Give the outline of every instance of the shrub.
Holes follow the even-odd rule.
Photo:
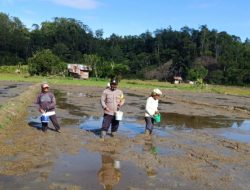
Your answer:
[[[62,62],[60,59],[60,58],[53,54],[51,50],[44,50],[37,52],[33,57],[28,59],[28,70],[31,76],[32,75],[44,75],[42,76],[53,75],[64,74],[66,70],[66,63]]]

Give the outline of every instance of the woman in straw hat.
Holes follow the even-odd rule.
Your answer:
[[[145,120],[146,124],[145,129],[145,134],[149,135],[152,134],[154,121],[154,116],[159,113],[158,108],[158,102],[162,93],[159,89],[154,89],[151,93],[151,95],[147,98],[145,110]]]
[[[39,108],[39,112],[43,114],[48,113],[53,113],[49,115],[49,117],[53,124],[55,128],[55,131],[60,132],[60,126],[57,120],[57,118],[55,112],[56,101],[55,97],[53,93],[49,91],[49,87],[48,83],[45,83],[41,84],[41,93],[38,94],[36,102],[38,104]],[[48,127],[48,123],[43,123],[42,121],[42,131],[47,131]]]

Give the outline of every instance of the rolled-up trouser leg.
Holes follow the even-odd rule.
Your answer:
[[[146,127],[145,125],[146,130],[149,130],[151,134],[153,130],[154,119],[150,117],[145,117]]]
[[[103,119],[102,126],[101,130],[104,131],[108,132],[106,131],[108,131],[111,124],[112,120],[114,116],[106,114],[104,114]]]
[[[53,125],[54,126],[56,130],[60,130],[60,126],[57,120],[57,119],[56,115],[52,115],[51,117],[50,115],[50,120],[52,121]]]

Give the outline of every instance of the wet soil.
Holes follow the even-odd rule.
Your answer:
[[[250,104],[250,97],[242,97],[203,93],[194,93],[164,89],[162,98],[159,104],[162,118],[161,123],[155,125],[154,134],[150,137],[144,135],[144,120],[143,116],[145,103],[150,90],[134,89],[123,89],[127,103],[123,106],[124,118],[120,125],[118,133],[115,137],[107,136],[103,142],[99,137],[103,113],[100,104],[100,95],[104,89],[93,87],[53,85],[51,89],[55,94],[57,99],[57,115],[62,128],[62,133],[54,133],[52,124],[46,134],[40,130],[40,124],[36,122],[39,114],[34,104],[27,105],[27,112],[23,119],[15,122],[14,126],[0,130],[0,189],[117,189],[212,189],[239,189],[246,190],[250,189],[250,123],[248,119],[250,115],[246,109]],[[0,86],[14,85],[9,83],[1,82]],[[234,109],[241,106],[242,110]],[[29,84],[23,82],[24,86]],[[6,101],[8,97],[1,102]]]
[[[30,83],[19,83],[8,81],[0,81],[0,107],[2,106],[4,102],[5,102],[10,98],[16,97],[17,96],[21,93],[25,91],[25,88],[26,90],[28,86],[33,85]]]

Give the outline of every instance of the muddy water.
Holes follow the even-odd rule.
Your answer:
[[[12,155],[0,156],[1,162],[4,160],[14,164],[13,170],[10,165],[8,175],[0,175],[0,189],[106,189],[215,189],[237,189],[248,190],[250,186],[249,180],[250,172],[250,149],[248,145],[240,142],[247,142],[240,136],[249,137],[249,121],[244,118],[220,114],[202,115],[190,115],[179,112],[170,112],[167,106],[183,107],[177,103],[163,99],[161,107],[162,119],[161,123],[155,125],[153,138],[148,138],[143,135],[145,122],[143,117],[144,107],[146,96],[138,95],[130,90],[125,90],[126,104],[123,109],[125,115],[119,129],[118,136],[113,138],[109,136],[104,141],[100,141],[99,134],[102,121],[102,112],[99,101],[102,89],[98,88],[76,87],[59,86],[51,89],[56,93],[58,107],[57,115],[62,126],[62,134],[55,134],[52,130],[45,134],[32,128],[27,128],[23,131],[19,131],[14,135],[14,139],[26,139],[21,142],[17,141],[17,145],[27,143],[26,151],[16,152]],[[29,109],[30,116],[36,112],[35,106],[31,105]],[[4,140],[5,145],[14,144],[15,140]],[[21,176],[17,176],[24,165],[25,169]],[[4,164],[0,169],[2,173],[5,166]],[[32,147],[38,143],[42,145]],[[205,107],[201,111],[207,111]]]
[[[3,103],[4,105],[4,102],[10,98],[16,97],[17,96],[21,93],[26,89],[28,89],[26,88],[32,84],[30,83],[23,83],[9,82],[3,81],[5,82],[0,81],[0,107]]]
[[[74,184],[77,186],[87,189],[125,189],[129,187],[134,187],[142,189],[147,188],[146,184],[144,182],[148,179],[146,171],[142,171],[132,163],[127,161],[121,161],[113,159],[112,153],[110,154],[105,153],[101,154],[88,152],[89,151],[82,150],[79,154],[75,155],[63,155],[59,158],[58,163],[54,167],[53,171],[49,177],[51,181],[55,183]]]
[[[242,119],[238,118],[233,118],[217,115],[219,116],[203,116],[191,115],[187,115],[175,113],[164,113],[165,112],[161,113],[162,118],[161,125],[162,126],[171,126],[177,128],[191,128],[195,129],[206,128],[228,128],[232,126],[235,122],[242,122]]]
[[[244,120],[241,122],[234,122],[230,130],[222,132],[220,135],[227,138],[232,139],[237,141],[250,143],[250,120]]]
[[[214,131],[212,132],[218,135],[241,142],[249,142],[250,136],[248,132],[249,128],[249,121],[241,118],[233,117],[226,117],[221,115],[213,116],[192,116],[175,113],[161,112],[161,123],[155,125],[154,134],[156,136],[168,138],[172,135],[171,130],[180,130],[190,132],[197,129],[205,129],[209,128],[214,129],[220,129],[218,132]],[[124,189],[132,182],[128,180],[131,174],[133,174],[134,187],[145,189],[158,188],[182,189],[183,187],[187,188],[196,189],[203,188],[198,184],[194,184],[186,179],[178,179],[178,177],[172,175],[169,173],[173,172],[171,168],[152,167],[145,165],[146,169],[137,168],[130,162],[125,162],[126,167],[125,167],[120,171],[123,175],[120,176],[121,178],[114,187],[118,189]],[[118,134],[132,138],[136,137],[136,136],[144,133],[144,122],[143,117],[136,115],[132,116],[128,114],[130,116],[124,118],[121,122]],[[153,155],[170,156],[183,155],[183,151],[171,149],[159,144],[157,145],[145,142],[143,146],[134,145],[133,150],[142,155],[145,150]],[[97,116],[93,117],[86,114],[79,120],[78,128],[91,132],[98,138],[102,121],[102,117]],[[87,179],[91,178],[89,181],[95,189],[100,188],[100,183],[95,185],[95,182],[98,181],[97,176],[93,177],[93,173],[97,173],[96,165],[100,162],[100,154],[91,160],[94,162],[95,172],[88,170],[92,175],[92,179],[90,176],[86,176]],[[72,106],[67,103],[65,105],[65,99],[60,99],[64,101],[59,102],[60,108],[67,108],[71,114],[74,114],[78,116],[82,114],[81,106],[77,108],[76,105]],[[128,97],[130,94],[134,101],[138,103],[142,96],[127,93]],[[136,104],[130,103],[131,108]],[[187,142],[192,144],[192,141],[188,140]],[[139,106],[143,109],[144,104]],[[72,112],[78,110],[79,110],[79,113]],[[163,102],[166,104],[171,104],[173,103]],[[76,179],[75,183],[81,181]],[[140,184],[141,180],[145,183]],[[245,130],[243,135],[242,130]],[[224,129],[230,129],[228,131]],[[80,160],[84,160],[82,157]],[[95,160],[99,158],[99,161]],[[121,162],[123,166],[125,164]],[[74,168],[73,166],[68,168]],[[86,171],[86,168],[82,169]],[[124,172],[125,169],[128,172]],[[249,174],[245,174],[244,177]],[[177,183],[173,183],[174,180]],[[73,110],[69,109],[73,108]]]
[[[36,172],[23,176],[0,176],[0,188],[3,189],[49,189],[72,189],[112,189],[110,188],[119,189],[125,189],[129,186],[132,187],[132,186],[143,189],[147,189],[146,185],[144,182],[147,178],[147,173],[140,170],[140,169],[130,162],[115,160],[112,156],[112,154],[105,154],[93,153],[82,149],[77,155],[62,154],[56,161],[49,173],[45,172],[41,173],[40,174]],[[136,178],[138,180],[133,180]]]
[[[217,134],[230,139],[242,142],[250,143],[250,120],[244,120],[237,118],[236,119],[219,116],[217,117],[190,116],[178,114],[170,113],[161,113],[161,122],[155,124],[154,129],[154,135],[158,136],[167,137],[170,130],[180,130],[191,131],[195,129],[218,128],[223,129],[217,131]],[[145,124],[142,124],[143,121],[140,119],[128,118],[124,118],[120,123],[118,134],[125,135],[129,137],[134,137],[139,134],[143,134],[145,129]],[[92,132],[98,136],[100,133],[100,127],[102,124],[102,118],[94,118],[90,117],[80,122],[80,128],[88,131]],[[216,133],[216,131],[213,132]]]

